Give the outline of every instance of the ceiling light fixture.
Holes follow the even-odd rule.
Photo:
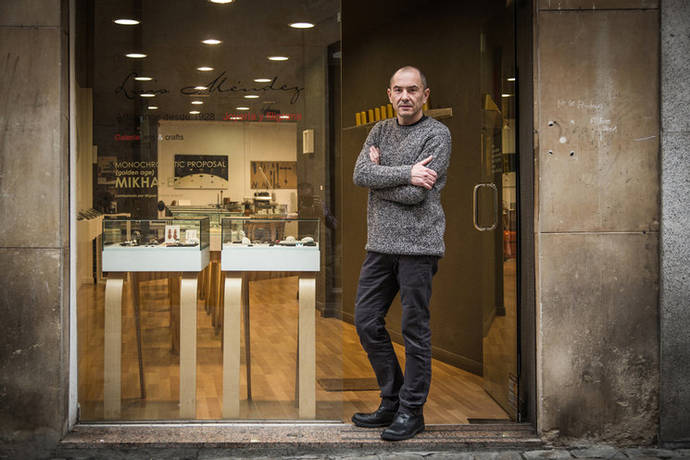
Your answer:
[[[516,77],[508,77],[507,80],[508,81],[512,82],[516,81]]]
[[[215,70],[212,68],[214,67],[205,66],[202,66],[197,68],[198,71],[206,72]]]
[[[207,45],[217,45],[221,43],[222,43],[222,41],[215,39],[206,39],[201,42]]]
[[[288,119],[291,117],[288,115],[280,115],[279,118],[282,119]]]
[[[258,78],[253,80],[255,82],[261,83],[270,82],[273,80],[266,78]]]
[[[505,98],[510,97],[514,96],[513,95],[508,93],[505,93],[501,94],[501,97]]]
[[[155,97],[155,94],[151,93],[142,93],[141,92],[140,97]]]
[[[304,29],[313,28],[314,24],[313,23],[305,22],[297,22],[293,23],[290,23],[289,26],[293,28],[300,29]]]
[[[200,91],[204,91],[208,89],[206,86],[195,86],[194,89]]]
[[[203,101],[193,100],[195,101],[191,101],[191,104],[195,105],[199,105],[203,104]]]
[[[193,111],[188,112],[193,115],[201,114],[200,113],[200,111],[193,110]]]
[[[242,117],[238,116],[233,116],[228,119],[232,120],[242,120]]]
[[[138,76],[133,78],[137,81],[150,81],[154,79],[152,77]]]
[[[244,98],[249,99],[255,99],[260,97],[257,95],[245,95]]]
[[[119,18],[112,21],[115,23],[121,25],[137,25],[141,22],[135,19],[123,18]]]
[[[148,106],[147,108],[150,110],[156,110],[159,108],[156,106]]]
[[[235,0],[210,0],[211,3],[222,4],[228,4],[233,2]]]
[[[272,61],[285,61],[289,59],[288,57],[284,56],[269,56],[268,59]]]
[[[244,111],[249,110],[251,109],[249,107],[239,106],[241,107],[236,107],[236,110],[240,110]]]
[[[127,56],[125,57],[138,59],[147,57],[147,55],[142,53],[129,53],[125,55]]]

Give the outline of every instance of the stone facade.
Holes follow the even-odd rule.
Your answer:
[[[537,423],[541,435],[560,442],[597,440],[622,444],[653,443],[659,432],[661,441],[670,444],[690,441],[690,393],[686,388],[690,375],[688,294],[690,249],[685,228],[689,214],[690,140],[688,104],[689,7],[681,0],[581,0],[535,0],[535,98],[537,223]],[[4,216],[0,242],[0,315],[0,454],[27,457],[44,456],[68,430],[69,346],[69,183],[67,41],[67,3],[56,0],[6,0],[0,3],[0,124],[0,207]]]
[[[538,133],[537,170],[537,345],[538,430],[545,438],[563,441],[571,439],[601,440],[629,444],[653,442],[657,433],[659,384],[658,289],[659,188],[658,51],[658,3],[647,1],[569,1],[541,0],[536,15],[535,129]]]
[[[0,238],[0,282],[3,287],[0,301],[0,451],[12,458],[29,458],[42,455],[66,433],[68,416],[69,318],[69,211],[68,188],[69,182],[67,36],[64,5],[58,0],[8,0],[0,3],[0,126],[0,206],[3,216]]]
[[[660,438],[664,443],[690,443],[690,390],[687,385],[690,380],[690,258],[690,243],[688,228],[690,212],[690,105],[690,59],[690,7],[684,0],[662,0],[661,19],[661,238],[661,281],[660,314],[661,355]]]

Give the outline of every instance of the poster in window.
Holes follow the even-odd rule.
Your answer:
[[[188,155],[176,154],[174,157],[174,167],[175,189],[227,189],[229,184],[228,179],[228,155]]]

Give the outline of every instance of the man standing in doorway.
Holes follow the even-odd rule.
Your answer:
[[[351,419],[355,425],[365,427],[387,427],[382,434],[384,440],[407,440],[424,430],[423,406],[428,394],[431,377],[431,340],[429,303],[433,276],[436,272],[438,260],[444,253],[445,216],[440,201],[440,192],[445,184],[451,149],[451,136],[447,127],[434,119],[425,116],[422,109],[430,94],[425,77],[418,68],[407,66],[397,70],[391,78],[387,94],[397,114],[395,118],[383,120],[373,127],[356,162],[353,178],[355,184],[369,189],[368,197],[366,257],[361,269],[355,307],[355,324],[363,347],[375,372],[383,401],[374,413],[355,413]],[[402,334],[404,339],[406,359],[404,376],[401,369],[385,326],[385,317],[394,298],[399,291],[402,305]]]

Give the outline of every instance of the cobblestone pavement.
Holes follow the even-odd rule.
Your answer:
[[[356,451],[333,453],[278,453],[268,455],[240,453],[225,449],[109,449],[98,450],[90,449],[72,451],[53,458],[51,460],[112,459],[150,459],[154,458],[208,460],[243,459],[274,459],[279,458],[297,460],[420,460],[433,459],[492,460],[581,459],[611,459],[615,460],[632,459],[690,459],[690,449],[668,449],[649,447],[627,448],[618,448],[607,445],[549,448],[542,448],[538,450],[489,450],[427,451],[388,451],[384,452]]]

